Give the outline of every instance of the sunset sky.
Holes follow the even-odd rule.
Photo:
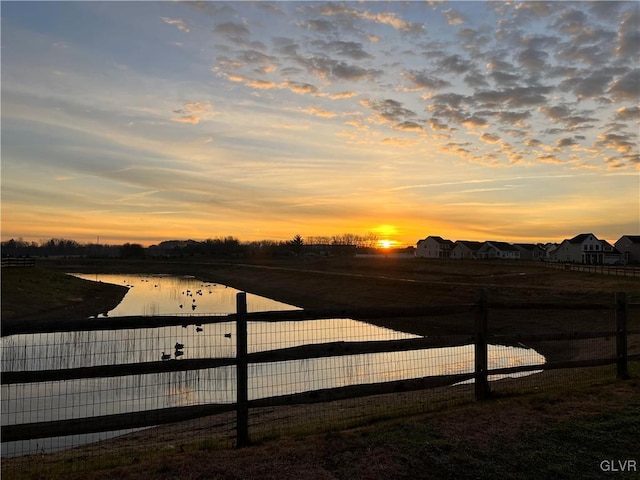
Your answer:
[[[203,239],[233,236],[243,241],[372,232],[399,245],[411,245],[431,234],[454,240],[559,241],[587,231],[612,242],[625,234],[640,234],[639,92],[640,88],[640,3],[634,2],[87,2],[1,2],[2,57],[2,240],[21,237],[30,241],[60,237],[86,242],[151,244],[170,239]]]

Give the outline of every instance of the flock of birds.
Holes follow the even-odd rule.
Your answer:
[[[175,360],[184,355],[184,351],[185,345],[177,342],[174,346],[174,354]],[[171,353],[167,353],[163,351],[161,356],[161,360],[165,361],[171,359],[172,357]],[[203,332],[201,324],[197,324],[196,331]],[[224,337],[231,340],[231,333],[224,333]]]
[[[192,298],[191,306],[192,312],[197,308],[196,299],[194,296],[203,296],[203,290],[199,289],[194,291],[188,289],[180,293],[186,296]],[[184,355],[184,344],[177,342],[174,347],[173,357],[177,359]],[[165,361],[172,359],[172,354],[162,351],[161,360]],[[202,287],[209,289],[207,294],[211,294],[214,292],[210,289],[218,284],[207,284]],[[201,323],[196,323],[196,332],[200,333],[204,331]],[[224,337],[231,340],[231,333],[225,333]],[[132,288],[135,286],[124,280],[127,287]],[[147,279],[141,279],[141,282],[148,283],[151,281]],[[185,305],[184,302],[179,304],[179,308],[183,309]],[[158,288],[159,284],[154,284],[154,288]],[[184,324],[182,328],[187,328],[188,324]],[[228,286],[224,287],[228,289]]]
[[[192,302],[191,307],[194,311],[197,307],[196,303],[196,299],[194,297],[194,293],[197,297],[197,295],[201,296],[204,294],[203,293],[202,289],[199,289],[194,292],[190,291],[192,290],[187,289],[187,290],[182,292],[182,295],[185,295],[189,297],[192,297]],[[185,306],[182,302],[180,305],[179,303],[179,308],[181,309]],[[210,285],[205,285],[205,288],[210,287],[212,286]],[[211,294],[213,293],[212,290],[209,290],[208,293]]]
[[[176,342],[175,347],[174,345],[175,350],[174,354],[176,359],[181,356],[184,355],[184,344],[183,344]],[[171,355],[170,353],[168,354],[163,351],[161,357],[162,361],[171,359]]]
[[[203,290],[199,289],[194,291],[188,289],[180,293],[186,296],[192,298],[191,306],[192,312],[197,308],[196,299],[194,296],[203,296]],[[177,342],[174,347],[174,356],[176,359],[184,355],[184,345]],[[164,352],[162,352],[161,360],[170,360],[172,355]],[[203,332],[203,328],[201,323],[196,323],[196,332],[199,333]],[[216,287],[216,284],[203,285],[204,288]],[[223,337],[230,339],[231,337],[231,333],[225,333]],[[184,303],[180,303],[178,308],[182,309],[184,307]],[[208,290],[208,294],[213,294],[212,290]],[[181,326],[187,328],[187,324]],[[225,288],[229,288],[226,285]]]

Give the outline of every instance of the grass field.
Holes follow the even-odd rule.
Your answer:
[[[575,371],[579,382],[549,386],[543,392],[527,391],[495,397],[487,402],[443,405],[425,414],[377,419],[354,425],[327,424],[316,433],[309,433],[303,422],[276,437],[266,437],[249,447],[238,450],[221,447],[203,440],[178,439],[167,436],[160,442],[139,440],[124,447],[115,442],[96,447],[82,448],[75,452],[3,461],[3,478],[10,479],[205,479],[406,479],[422,478],[427,479],[593,479],[608,478],[601,468],[602,461],[635,460],[638,464],[637,433],[640,429],[640,368],[635,363],[631,371],[633,379],[622,382],[614,381],[612,372]],[[639,478],[639,471],[614,474],[615,478]]]
[[[602,472],[602,460],[635,460],[640,468],[636,437],[640,428],[640,365],[630,363],[631,380],[616,381],[614,367],[574,370],[562,377],[558,372],[545,372],[500,393],[487,402],[436,404],[431,411],[417,415],[371,415],[354,424],[327,422],[315,431],[303,423],[293,424],[274,437],[256,435],[257,444],[242,450],[225,449],[210,443],[177,436],[178,426],[159,442],[139,438],[125,450],[111,443],[70,456],[61,454],[28,459],[2,460],[2,478],[114,478],[209,479],[272,478],[276,479],[503,478],[640,478],[640,472]],[[190,274],[304,307],[440,304],[472,301],[478,288],[486,288],[494,301],[539,301],[576,303],[611,302],[615,291],[627,291],[632,301],[640,301],[640,282],[636,279],[551,270],[533,265],[481,262],[400,261],[384,259],[288,260],[247,264],[195,259],[155,262],[85,262],[77,260],[41,263],[47,269],[2,269],[2,321],[24,321],[32,317],[59,319],[63,316],[79,317],[121,299],[122,290],[66,277],[59,271]],[[493,328],[505,331],[541,333],[581,329],[610,329],[609,317],[582,314],[570,319],[554,315],[520,315],[493,319]],[[392,326],[418,333],[462,329],[461,324],[403,320]]]

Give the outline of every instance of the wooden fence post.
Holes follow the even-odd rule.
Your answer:
[[[487,294],[485,289],[478,291],[474,327],[474,333],[475,343],[474,356],[475,360],[474,364],[475,368],[475,400],[483,400],[487,399],[489,395],[488,373],[488,348],[487,343],[488,315]]]
[[[247,313],[246,292],[239,292],[236,297],[236,326],[237,390],[237,442],[236,446],[239,448],[249,445],[248,420],[249,413],[248,402],[248,358],[247,335]]]
[[[628,379],[627,358],[627,319],[628,303],[626,293],[622,292],[617,292],[615,295],[616,311],[615,315],[616,319],[616,347],[617,369],[617,379]]]

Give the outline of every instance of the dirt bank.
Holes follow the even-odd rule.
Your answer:
[[[128,289],[122,286],[92,282],[64,274],[58,271],[43,268],[11,267],[2,269],[2,325],[10,322],[43,319],[79,319],[111,310],[121,301]]]

